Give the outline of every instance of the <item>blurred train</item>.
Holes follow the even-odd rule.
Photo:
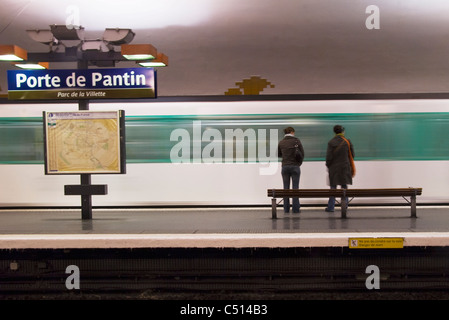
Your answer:
[[[270,205],[266,189],[283,187],[277,155],[277,143],[283,136],[283,127],[292,126],[304,145],[306,159],[301,167],[300,188],[327,188],[327,170],[324,163],[327,143],[333,136],[332,128],[336,123],[346,127],[346,136],[354,143],[357,174],[351,188],[423,187],[423,193],[417,204],[449,204],[449,100],[445,99],[272,99],[226,99],[221,99],[155,99],[148,101],[90,101],[90,110],[125,110],[126,144],[126,174],[92,174],[92,184],[108,184],[108,195],[93,196],[93,206],[233,206]],[[78,111],[78,102],[27,103],[2,100],[0,106],[0,207],[80,206],[80,196],[64,196],[64,184],[80,184],[80,175],[46,175],[44,168],[45,150],[42,111]],[[404,199],[361,199],[353,199],[354,204],[404,203]],[[303,199],[302,204],[323,205],[327,199]]]

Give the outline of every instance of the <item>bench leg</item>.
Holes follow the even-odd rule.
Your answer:
[[[346,197],[343,197],[341,200],[341,218],[346,218],[347,209],[348,205]]]
[[[412,218],[416,218],[417,217],[416,212],[416,196],[411,196],[411,216]]]
[[[276,198],[272,198],[272,219],[277,219],[277,209]]]

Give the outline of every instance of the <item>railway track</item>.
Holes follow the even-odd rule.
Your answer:
[[[401,293],[405,296],[419,292],[421,297],[429,292],[435,297],[445,295],[449,288],[449,251],[445,248],[414,248],[406,249],[364,250],[352,251],[346,248],[244,249],[141,249],[49,250],[4,250],[0,252],[0,297],[37,297],[41,296],[62,298],[101,297],[132,297],[137,298],[181,296],[188,297],[246,296],[272,299],[295,296],[299,297],[352,295],[363,297],[373,297]],[[379,271],[377,280],[376,274],[367,272],[367,266],[377,266]]]

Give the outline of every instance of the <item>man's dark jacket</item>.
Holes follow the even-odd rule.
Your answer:
[[[303,160],[304,158],[304,150],[301,141],[296,137],[290,135],[286,135],[278,144],[278,157],[282,158],[282,166],[292,165],[295,166],[300,166],[302,163],[302,161],[297,161],[295,155],[296,151],[296,147],[298,147],[302,155]]]

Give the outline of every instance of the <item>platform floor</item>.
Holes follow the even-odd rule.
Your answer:
[[[349,237],[400,237],[404,239],[404,246],[449,246],[449,207],[435,206],[418,206],[416,218],[410,218],[410,207],[350,207],[346,220],[341,218],[339,208],[333,213],[326,213],[322,207],[303,208],[300,214],[284,214],[279,207],[277,219],[271,218],[271,208],[241,208],[133,209],[94,209],[90,220],[82,220],[80,209],[38,210],[8,209],[0,210],[0,249],[23,248],[96,248],[171,247],[288,247],[347,246]]]

